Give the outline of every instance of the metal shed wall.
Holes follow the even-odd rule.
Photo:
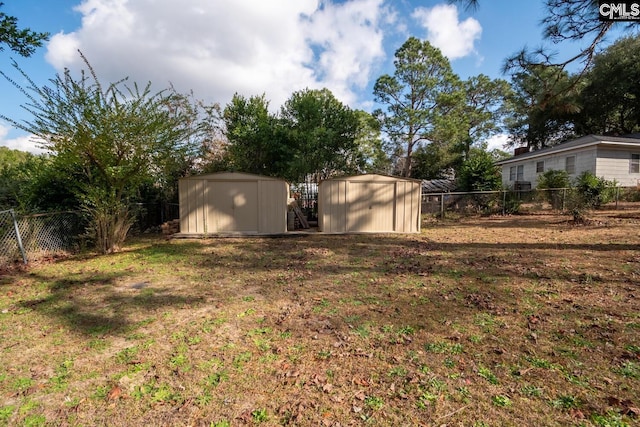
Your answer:
[[[274,178],[242,173],[225,172],[184,178],[179,181],[180,227],[180,235],[200,235],[218,233],[273,234],[285,233],[287,229],[286,217],[289,186],[285,181]]]
[[[334,233],[359,232],[385,232],[412,233],[420,231],[421,182],[416,180],[371,174],[338,178],[323,181],[319,186],[318,203],[318,221],[319,231]]]

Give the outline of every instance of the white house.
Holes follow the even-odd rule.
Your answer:
[[[635,135],[623,137],[589,135],[547,148],[535,151],[521,153],[521,150],[516,150],[516,155],[508,159],[495,163],[502,168],[502,180],[505,187],[527,189],[536,187],[538,176],[547,170],[566,170],[572,180],[586,170],[599,177],[609,180],[615,180],[621,187],[633,187],[640,186],[640,135]]]

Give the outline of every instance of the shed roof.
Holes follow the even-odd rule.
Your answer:
[[[432,193],[451,192],[456,190],[457,185],[457,181],[454,179],[436,179],[432,180],[422,180],[422,193]]]
[[[625,147],[635,147],[640,148],[640,133],[621,137],[613,136],[589,135],[567,141],[553,146],[511,157],[507,159],[496,162],[496,165],[502,165],[545,156],[552,154],[593,146],[602,145],[624,148]]]
[[[407,181],[420,183],[421,180],[396,176],[387,175],[379,174],[364,174],[360,175],[342,176],[330,178],[322,182],[334,180],[335,181],[369,181],[380,182],[403,181]]]
[[[238,172],[218,172],[209,174],[195,175],[182,178],[180,179],[185,180],[240,180],[245,181],[249,180],[274,181],[285,181],[279,178],[272,177],[254,174]]]

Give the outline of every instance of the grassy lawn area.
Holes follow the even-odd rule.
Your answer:
[[[195,240],[166,240],[159,236],[132,239],[123,252],[108,256],[82,255],[35,265],[0,277],[0,425],[121,425],[222,426],[251,425],[342,426],[351,425],[404,426],[584,425],[589,426],[621,426],[639,423],[640,409],[640,210],[599,211],[589,226],[572,226],[565,217],[546,215],[476,218],[426,223],[419,235],[307,235],[279,238],[230,238]]]

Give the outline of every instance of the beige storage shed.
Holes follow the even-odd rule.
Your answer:
[[[183,178],[179,182],[180,236],[189,236],[233,233],[244,234],[278,234],[287,232],[287,204],[289,193],[289,185],[281,179],[244,173],[224,172]]]
[[[319,231],[330,233],[369,232],[384,233],[414,233],[420,231],[421,188],[421,181],[412,179],[372,174],[335,178],[327,180],[320,183],[318,191],[318,223]]]

